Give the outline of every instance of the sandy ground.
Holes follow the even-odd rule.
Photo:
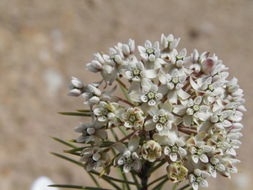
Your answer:
[[[73,128],[80,121],[76,118],[72,118],[56,115],[57,111],[71,111],[82,106],[80,101],[66,96],[68,80],[72,75],[77,76],[87,81],[91,81],[94,75],[88,75],[83,65],[91,59],[94,52],[105,50],[119,41],[126,41],[129,37],[136,39],[137,43],[143,43],[145,39],[158,40],[161,33],[167,34],[172,33],[182,38],[180,47],[187,47],[190,51],[195,47],[201,51],[207,50],[218,54],[230,68],[231,74],[239,78],[241,86],[245,90],[248,111],[244,120],[245,127],[242,147],[239,156],[242,161],[239,167],[241,172],[230,180],[223,178],[211,181],[210,189],[229,189],[252,190],[253,166],[252,162],[253,150],[252,126],[253,120],[253,89],[253,54],[252,50],[253,38],[253,0],[191,0],[138,0],[0,0],[0,182],[0,190],[28,190],[30,185],[35,178],[45,174],[58,183],[69,183],[86,185],[90,183],[82,169],[71,165],[50,155],[51,151],[60,151],[64,148],[51,140],[49,136],[56,136],[67,139],[74,137]]]

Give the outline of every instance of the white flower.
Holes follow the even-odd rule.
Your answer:
[[[131,39],[129,39],[128,44],[122,44],[122,48],[121,46],[122,50],[122,51],[124,55],[125,56],[129,56],[129,55],[134,53],[135,49],[135,41]]]
[[[222,129],[225,127],[230,127],[232,125],[231,121],[227,118],[229,118],[229,116],[233,114],[233,111],[231,110],[227,110],[223,111],[220,111],[215,113],[210,117],[210,121],[214,124],[215,127]]]
[[[70,87],[70,95],[83,97],[88,110],[86,115],[91,115],[92,123],[83,123],[75,129],[82,135],[75,141],[89,146],[81,152],[81,158],[88,170],[102,167],[102,172],[109,172],[112,166],[119,167],[126,173],[131,171],[140,172],[143,165],[153,161],[156,167],[162,161],[168,162],[167,171],[169,181],[180,182],[188,178],[193,189],[197,190],[199,186],[208,187],[206,178],[210,176],[215,177],[219,174],[230,177],[231,173],[237,173],[235,165],[240,161],[236,159],[237,150],[240,146],[243,112],[247,110],[244,105],[245,101],[243,91],[240,87],[236,78],[228,79],[228,69],[218,57],[207,52],[199,53],[195,48],[189,57],[185,48],[180,50],[176,49],[180,40],[172,35],[166,36],[162,34],[160,42],[151,43],[148,39],[143,46],[135,46],[135,42],[131,39],[126,43],[117,43],[114,47],[110,48],[108,53],[96,53],[94,59],[86,66],[91,72],[100,73],[102,80],[96,78],[96,82],[84,85],[82,81],[73,76]],[[117,150],[116,155],[113,148]]]
[[[204,188],[208,187],[208,181],[207,183],[206,178],[210,176],[208,173],[208,172],[198,169],[195,169],[194,172],[194,174],[190,174],[189,177],[189,181],[193,189],[194,190],[198,190],[200,186]]]
[[[153,46],[152,44],[148,39],[145,43],[144,47],[142,46],[138,46],[138,49],[141,57],[146,61],[154,62],[156,58],[160,55],[159,44],[158,42],[155,42]]]
[[[174,69],[171,74],[165,74],[163,71],[159,73],[159,79],[161,83],[162,84],[167,86],[169,90],[174,90],[174,89],[178,90],[182,88],[184,85],[186,78],[186,76],[184,72],[180,70],[176,69]]]
[[[134,135],[129,141],[128,146],[124,145],[124,144],[119,142],[115,144],[114,145],[115,149],[121,154],[114,160],[114,164],[119,166],[123,166],[123,170],[126,174],[127,173],[131,170],[139,171],[141,168],[141,161],[139,155],[138,149],[140,139],[138,136]]]
[[[135,108],[128,108],[127,111],[122,114],[122,118],[124,123],[124,125],[126,128],[130,128],[141,129],[144,123],[144,119],[145,119],[143,111],[139,108],[137,107],[133,107]]]
[[[93,142],[97,142],[103,140],[104,140],[107,138],[107,134],[106,131],[100,123],[96,122],[92,123],[83,123],[76,127],[75,130],[77,132],[83,134],[78,138],[75,140],[80,143],[86,142],[85,143]]]
[[[129,95],[129,96],[133,102],[146,103],[150,106],[155,106],[162,98],[163,97],[162,93],[159,92],[159,90],[158,86],[153,84],[149,87],[146,87],[142,89],[142,92],[132,91]]]
[[[209,161],[209,159],[207,155],[208,153],[213,151],[213,147],[206,145],[206,143],[202,141],[199,141],[194,138],[192,138],[188,140],[188,144],[187,144],[189,148],[189,152],[191,153],[191,157],[192,161],[196,164],[200,161],[204,163],[208,163]]]
[[[169,157],[172,162],[176,162],[177,160],[182,158],[186,156],[187,154],[187,152],[185,148],[184,149],[185,143],[182,139],[180,139],[178,138],[176,142],[173,144],[168,145],[170,146],[165,146],[164,149],[164,154]]]
[[[115,122],[116,122],[116,116],[120,110],[120,108],[117,103],[109,103],[102,101],[97,105],[95,106],[93,111],[95,116],[96,116],[97,121],[102,123],[109,122],[109,125]]]
[[[163,33],[161,36],[161,48],[164,50],[168,49],[171,50],[177,47],[179,43],[180,39],[181,38],[173,38],[175,37],[171,34],[167,36],[166,37]]]
[[[79,79],[75,77],[72,77],[70,86],[69,89],[70,87],[69,95],[72,96],[79,96],[83,93],[84,89],[84,85],[82,81]]]
[[[153,140],[148,140],[150,141],[145,142],[142,147],[141,150],[142,156],[144,159],[150,161],[148,162],[152,162],[156,161],[156,159],[160,158],[162,154],[162,146],[161,148],[160,144]]]
[[[82,96],[85,100],[84,104],[95,104],[99,102],[102,94],[99,88],[98,89],[99,83],[90,83],[92,84],[88,84],[86,88],[82,94]]]
[[[104,151],[98,147],[93,147],[91,148],[86,148],[82,151],[81,156],[81,162],[83,162],[85,163],[85,167],[87,171],[92,171],[90,170],[96,169],[100,167],[104,168],[108,163],[110,159],[109,155]]]
[[[167,130],[171,129],[172,125],[172,124],[174,121],[174,117],[169,111],[162,109],[158,109],[154,108],[149,111],[151,112],[149,112],[152,117],[152,119],[146,121],[145,124],[145,129],[147,130],[151,130],[156,129],[158,131]]]

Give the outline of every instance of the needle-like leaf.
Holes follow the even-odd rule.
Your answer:
[[[78,116],[85,117],[89,117],[92,115],[89,113],[75,112],[58,112],[59,114],[71,116]]]
[[[49,185],[49,187],[53,187],[66,188],[77,189],[92,190],[111,190],[109,189],[108,189],[97,187],[81,186],[75,185],[61,184],[52,184],[54,185]]]

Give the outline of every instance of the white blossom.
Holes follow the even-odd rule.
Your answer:
[[[134,171],[140,172],[144,164],[157,164],[165,162],[168,179],[173,182],[180,182],[189,179],[191,187],[195,190],[208,186],[207,177],[215,177],[219,174],[228,177],[237,172],[236,164],[240,161],[237,158],[237,151],[241,144],[243,111],[246,112],[244,94],[238,83],[238,79],[229,76],[228,69],[218,57],[207,52],[200,53],[195,49],[190,53],[184,48],[177,50],[180,38],[176,38],[171,34],[167,36],[162,34],[160,42],[152,42],[147,40],[143,46],[135,45],[135,41],[131,39],[126,43],[118,43],[106,52],[95,53],[94,58],[86,65],[89,71],[100,74],[100,78],[96,78],[96,82],[85,84],[78,78],[71,78],[69,95],[83,98],[87,110],[76,115],[90,116],[92,121],[88,123],[82,123],[74,130],[82,134],[74,141],[85,145],[79,153],[82,161],[87,170],[102,168],[102,172],[109,172],[111,167],[119,167],[126,173]]]

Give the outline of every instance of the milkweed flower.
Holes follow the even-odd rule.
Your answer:
[[[199,187],[208,187],[208,177],[215,177],[219,174],[228,177],[237,172],[236,165],[239,161],[237,157],[237,150],[240,146],[243,113],[246,109],[244,103],[243,91],[240,87],[235,77],[229,77],[228,69],[218,57],[207,52],[200,53],[195,49],[189,54],[185,48],[178,50],[180,38],[176,38],[171,34],[167,36],[162,35],[160,40],[153,43],[147,39],[144,45],[139,45],[136,49],[135,41],[131,39],[126,43],[118,43],[106,53],[101,52],[94,54],[94,59],[86,65],[89,71],[100,74],[100,79],[89,84],[84,84],[80,79],[73,77],[71,78],[69,95],[83,98],[83,103],[89,107],[84,113],[92,119],[87,123],[81,123],[75,130],[81,134],[75,142],[86,144],[80,154],[81,159],[87,170],[94,170],[101,168],[109,173],[110,167],[119,167],[126,173],[134,171],[142,175],[147,163],[151,166],[155,163],[160,162],[167,166],[166,172],[168,180],[175,182],[188,181],[194,190],[198,190]],[[119,94],[119,88],[123,93]]]

